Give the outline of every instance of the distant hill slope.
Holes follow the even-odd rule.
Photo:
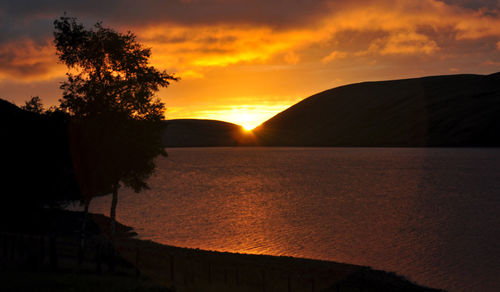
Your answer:
[[[162,138],[163,142],[166,147],[196,147],[219,146],[235,146],[248,144],[248,135],[241,126],[231,123],[213,120],[183,119],[179,119],[175,120],[169,120],[165,121],[165,130]]]
[[[298,146],[500,146],[500,72],[489,75],[460,75],[438,76],[400,80],[375,82],[366,82],[338,87],[317,94],[307,98],[275,116],[253,131],[261,145]]]

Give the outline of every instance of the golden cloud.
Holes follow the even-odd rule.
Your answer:
[[[312,46],[320,46],[325,53],[316,61],[325,63],[349,57],[369,54],[374,56],[401,55],[432,55],[440,50],[440,44],[429,35],[423,32],[421,28],[430,28],[436,33],[448,33],[450,29],[455,32],[455,41],[484,38],[490,36],[500,36],[500,19],[479,11],[473,11],[458,7],[448,5],[440,1],[426,0],[415,2],[391,0],[393,1],[365,1],[364,5],[346,6],[342,12],[332,11],[327,16],[301,28],[275,29],[269,26],[220,24],[212,25],[177,25],[173,23],[153,25],[140,31],[140,36],[150,46],[154,48],[154,62],[158,64],[168,64],[169,67],[182,70],[196,70],[204,67],[227,66],[240,63],[253,63],[258,64],[269,63],[276,55],[283,55],[282,60],[288,64],[297,64],[304,58],[298,58]],[[335,34],[344,31],[378,31],[385,34],[363,45],[365,50],[357,51],[339,51],[333,46]]]
[[[328,63],[335,60],[342,59],[346,58],[348,55],[346,52],[336,51],[332,51],[331,53],[323,58],[322,57],[322,62],[324,63]]]
[[[308,62],[320,66],[336,60],[366,56],[381,60],[386,56],[434,55],[441,50],[447,51],[447,44],[440,41],[440,35],[452,33],[452,41],[479,40],[489,37],[500,38],[500,19],[484,10],[472,10],[435,0],[407,1],[401,0],[363,1],[341,2],[333,1],[314,18],[304,25],[276,26],[264,22],[260,25],[257,20],[253,22],[237,23],[229,21],[190,23],[186,21],[181,22],[173,20],[160,23],[151,23],[142,27],[130,27],[144,44],[153,49],[152,63],[187,79],[203,79],[205,68],[232,66],[238,64],[261,64],[280,63],[286,65]],[[64,75],[64,67],[58,64],[50,40],[41,45],[27,39],[0,44],[0,79],[44,80]],[[356,49],[341,48],[336,38],[339,33],[348,32],[376,32],[371,37],[356,40]],[[500,41],[495,45],[500,51]],[[427,33],[425,29],[431,30],[433,34]],[[461,46],[453,45],[450,50]],[[197,1],[189,4],[196,5]]]
[[[53,45],[48,41],[42,44],[38,44],[30,39],[21,39],[0,46],[0,79],[10,79],[27,82],[53,79],[64,75],[65,67],[57,63],[57,59]]]
[[[381,55],[400,55],[426,54],[428,55],[436,52],[439,48],[435,41],[429,39],[427,36],[413,32],[408,32],[404,33],[400,32],[389,35],[388,38],[378,39],[370,45],[368,51],[371,52],[378,53]]]

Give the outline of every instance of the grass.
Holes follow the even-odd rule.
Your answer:
[[[107,291],[111,292],[116,291],[159,292],[166,292],[173,291],[163,286],[157,284],[146,278],[137,278],[121,275],[102,275],[81,273],[69,272],[26,272],[7,272],[2,274],[2,284],[0,288],[1,291],[40,291],[38,292],[61,291],[77,292],[84,291]]]

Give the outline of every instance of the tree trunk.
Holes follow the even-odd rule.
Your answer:
[[[110,220],[111,218],[110,227],[110,235],[112,240],[116,239],[115,238],[116,232],[116,209],[118,201],[118,187],[114,187],[113,190],[112,195],[112,199],[110,213]]]

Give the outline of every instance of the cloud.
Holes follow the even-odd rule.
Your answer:
[[[5,14],[23,18],[49,17],[54,18],[66,11],[71,15],[86,19],[90,18],[94,21],[98,19],[109,21],[119,25],[129,25],[134,26],[165,22],[187,25],[196,25],[220,23],[257,24],[255,23],[277,26],[301,25],[322,14],[329,0],[277,0],[273,1],[263,0],[193,0],[189,1],[181,0],[145,0],[141,1],[131,0],[111,0],[107,1],[95,0],[82,1],[72,0],[19,0],[17,1],[4,1],[0,4],[0,8]]]
[[[429,56],[441,51],[445,53],[461,46],[457,43],[472,45],[466,41],[480,41],[493,36],[500,37],[500,19],[487,14],[433,0],[424,0],[416,2],[389,0],[385,1],[361,1],[365,5],[359,5],[360,1],[354,1],[358,5],[335,2],[325,6],[322,16],[315,19],[304,26],[274,27],[254,19],[255,24],[236,24],[229,22],[217,22],[212,24],[158,23],[141,28],[137,34],[149,45],[154,48],[157,64],[170,64],[171,68],[194,68],[220,66],[228,66],[241,63],[265,64],[276,60],[276,56],[282,56],[282,60],[288,64],[295,64],[308,59],[312,49],[316,50],[317,58],[310,61],[326,63],[336,60],[365,55],[376,57],[403,55]],[[339,6],[344,10],[338,11]]]
[[[188,70],[178,73],[178,76],[184,80],[185,79],[201,79],[205,77],[203,73],[197,71],[191,70]]]
[[[389,35],[387,38],[378,39],[370,45],[368,51],[378,53],[382,55],[404,55],[425,54],[427,55],[435,53],[439,48],[435,41],[429,39],[427,36],[413,32],[400,32]]]
[[[449,63],[464,62],[479,64],[488,59],[494,60],[500,49],[500,22],[498,1],[421,0],[417,1],[391,0],[354,0],[350,1],[306,0],[188,0],[152,1],[115,0],[107,1],[20,0],[0,2],[0,78],[4,80],[45,80],[64,76],[65,67],[58,64],[52,45],[52,21],[66,10],[69,15],[78,17],[88,26],[103,19],[104,25],[122,31],[130,30],[137,34],[139,40],[153,50],[152,64],[176,74],[185,80],[204,79],[207,71],[240,66],[254,66],[260,70],[278,70],[284,74],[291,66],[317,70],[353,63],[379,64],[387,66],[405,66],[422,58],[435,63],[443,62],[443,72],[452,67],[460,67]],[[360,70],[364,68],[349,66]]]
[[[494,10],[499,8],[500,6],[500,2],[497,0],[439,0],[449,5],[453,5],[460,6],[464,8],[472,9],[477,10]]]
[[[57,60],[53,46],[49,43],[43,44],[38,44],[29,38],[8,43],[0,47],[0,79],[11,79],[27,81],[52,79],[60,76],[64,74],[64,67],[57,64]]]
[[[286,63],[294,65],[298,63],[300,60],[300,56],[296,53],[292,51],[289,51],[291,52],[287,52],[284,56],[284,59]]]
[[[345,52],[336,51],[332,51],[329,55],[325,56],[322,60],[323,63],[328,63],[335,60],[342,59],[346,58],[348,54]]]
[[[482,65],[491,66],[496,66],[496,67],[500,66],[500,61],[486,60],[488,61],[483,62]]]

